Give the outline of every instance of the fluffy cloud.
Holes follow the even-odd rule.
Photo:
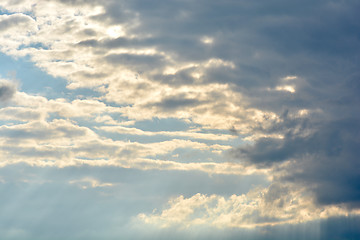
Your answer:
[[[216,163],[206,161],[197,163],[159,160],[155,157],[169,155],[177,149],[191,149],[218,154],[229,149],[228,145],[209,144],[188,140],[176,139],[151,143],[143,143],[113,140],[97,134],[95,130],[100,129],[112,132],[120,132],[114,130],[129,130],[139,135],[139,131],[145,135],[163,135],[204,139],[211,140],[228,140],[230,136],[191,132],[173,132],[169,131],[155,132],[148,132],[138,129],[115,126],[88,128],[90,127],[79,126],[75,119],[81,120],[98,118],[104,112],[117,112],[116,108],[108,106],[101,102],[94,100],[76,100],[69,102],[64,99],[49,100],[43,97],[29,95],[22,92],[15,92],[13,100],[16,105],[3,108],[0,112],[3,116],[3,120],[10,121],[11,124],[3,124],[0,128],[2,145],[0,152],[3,159],[2,166],[23,162],[37,166],[43,166],[47,165],[60,167],[86,164],[97,166],[117,166],[129,168],[172,170],[203,171],[209,173],[224,174],[242,174],[246,175],[254,173],[254,169],[250,167],[244,167],[238,164]],[[60,117],[53,119],[52,114],[56,114]],[[13,125],[12,121],[22,121]],[[132,134],[127,131],[126,134]]]
[[[310,196],[306,196],[301,189],[293,189],[289,186],[278,184],[273,184],[269,187],[264,189],[255,189],[246,194],[240,195],[233,195],[227,198],[216,195],[211,195],[197,194],[189,198],[185,198],[180,196],[169,201],[167,208],[158,213],[156,212],[148,215],[144,214],[137,215],[139,219],[148,224],[156,225],[163,228],[166,227],[176,226],[180,228],[199,225],[212,226],[219,228],[230,227],[245,228],[249,228],[278,225],[281,224],[295,224],[303,222],[312,221],[323,218],[327,218],[335,216],[346,216],[350,214],[356,215],[360,214],[359,210],[350,212],[343,206],[332,206],[320,208],[314,204]]]
[[[8,53],[16,56],[29,55],[38,66],[55,76],[65,77],[69,82],[68,87],[72,89],[80,87],[93,87],[100,86],[99,91],[105,92],[105,100],[123,104],[132,104],[121,110],[124,116],[134,119],[150,119],[154,117],[166,118],[173,117],[187,119],[208,127],[220,129],[228,129],[234,126],[242,132],[248,134],[253,128],[251,123],[254,119],[254,115],[266,115],[276,117],[275,113],[267,112],[263,113],[257,109],[247,109],[247,101],[227,84],[216,84],[204,85],[211,71],[235,71],[236,67],[233,62],[210,56],[206,59],[176,59],[178,54],[166,49],[161,49],[161,40],[157,37],[143,36],[135,29],[142,26],[138,23],[133,26],[122,27],[121,23],[117,24],[118,29],[123,29],[123,35],[114,39],[110,33],[114,26],[106,22],[99,21],[102,11],[111,11],[108,6],[116,7],[117,3],[106,3],[103,9],[94,3],[86,6],[88,12],[79,9],[77,3],[69,6],[67,2],[53,2],[47,4],[43,2],[31,6],[31,10],[36,17],[36,23],[38,30],[32,34],[28,44],[17,49],[9,45]],[[93,36],[87,36],[79,32],[84,28],[93,32]],[[136,12],[129,7],[128,11],[123,5],[124,12]],[[254,121],[263,122],[261,117]],[[48,15],[46,9],[53,14]],[[186,86],[179,88],[184,82]],[[137,18],[135,13],[132,18]],[[126,22],[131,23],[131,18]],[[17,46],[22,45],[18,41]],[[54,11],[55,5],[58,10]]]

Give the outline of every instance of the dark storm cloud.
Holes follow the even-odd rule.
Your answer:
[[[279,82],[279,78],[289,75],[298,75],[307,79],[312,87],[316,86],[317,90],[330,87],[330,92],[334,90],[331,86],[339,83],[339,77],[342,81],[351,82],[359,76],[358,63],[358,54],[360,50],[359,37],[359,24],[357,11],[360,7],[358,2],[354,1],[339,3],[328,1],[312,2],[314,1],[289,1],[274,0],[253,2],[243,1],[228,1],[224,2],[208,1],[157,1],[150,4],[142,1],[109,1],[105,3],[106,13],[106,19],[110,19],[114,23],[124,23],[123,15],[129,15],[127,20],[138,19],[137,24],[127,29],[130,34],[141,35],[133,38],[122,37],[117,39],[103,40],[99,42],[94,40],[85,41],[80,44],[105,48],[132,47],[152,47],[171,55],[175,61],[205,61],[211,58],[218,58],[235,63],[236,68],[223,70],[209,69],[203,78],[203,82],[213,82],[232,83],[241,91],[250,96],[263,94],[258,92],[261,87],[273,87]],[[205,36],[215,39],[212,44],[203,44],[200,39]],[[157,75],[151,79],[158,81],[163,79]],[[180,79],[169,83],[179,84]],[[273,103],[271,107],[276,107],[278,103]],[[144,63],[140,59],[138,64]],[[131,62],[136,65],[136,61]]]
[[[359,15],[360,3],[354,0],[337,2],[333,1],[287,1],[283,0],[259,1],[164,1],[148,2],[136,1],[120,2],[114,1],[106,5],[107,15],[97,16],[115,23],[122,23],[125,16],[137,16],[139,24],[128,28],[129,33],[140,34],[151,38],[121,38],[99,42],[91,40],[80,44],[93,47],[112,48],[133,46],[137,47],[153,47],[170,55],[174,61],[185,62],[207,61],[212,58],[220,59],[234,63],[235,68],[207,68],[200,80],[204,84],[214,82],[231,84],[233,90],[241,93],[248,101],[248,106],[282,115],[280,122],[273,122],[271,127],[255,126],[254,131],[269,134],[274,133],[284,134],[284,139],[262,138],[251,145],[240,147],[234,150],[235,155],[248,163],[260,167],[274,167],[288,160],[293,160],[282,181],[298,182],[314,192],[320,204],[339,203],[346,203],[353,206],[360,202],[359,169],[358,160],[359,156],[360,102],[360,19]],[[126,64],[149,70],[157,66],[162,67],[164,63],[160,58],[113,55],[107,58],[113,63]],[[184,70],[172,75],[162,75],[158,72],[148,78],[174,85],[189,84],[193,82],[191,75],[192,70]],[[164,108],[174,108],[198,104],[191,99],[165,99],[158,105]],[[293,114],[302,109],[320,113],[300,118],[287,118],[287,112]],[[275,91],[276,86],[293,85],[296,92]],[[200,39],[205,36],[213,38],[212,44],[203,44]],[[286,81],[282,78],[291,75],[299,76],[293,80]]]
[[[286,167],[285,171],[278,180],[281,181],[288,181],[303,185],[315,194],[318,203],[323,204],[332,204],[345,203],[351,208],[360,206],[360,165],[359,161],[360,151],[360,124],[359,119],[345,119],[331,122],[325,122],[314,124],[306,124],[301,120],[302,127],[293,124],[293,128],[288,126],[278,129],[286,129],[288,132],[283,139],[267,138],[263,138],[255,142],[254,145],[242,146],[233,151],[237,158],[244,160],[249,164],[253,164],[259,167],[265,167],[274,166],[278,163],[290,160],[295,161]],[[303,136],[304,132],[311,129],[313,133]],[[296,132],[291,130],[297,128]]]
[[[360,201],[359,172],[359,140],[360,72],[359,68],[360,42],[360,21],[358,13],[360,6],[355,0],[339,3],[328,1],[313,2],[307,1],[262,1],[258,2],[230,1],[223,3],[207,2],[206,4],[189,2],[177,7],[177,3],[142,7],[138,1],[132,1],[131,6],[139,11],[142,22],[140,29],[145,32],[149,29],[166,40],[178,35],[177,41],[160,41],[158,47],[163,50],[175,51],[174,56],[182,60],[203,60],[213,57],[231,61],[236,65],[236,69],[208,69],[203,81],[229,83],[234,84],[236,89],[246,95],[250,101],[250,105],[265,110],[273,111],[280,114],[286,109],[294,112],[303,108],[323,110],[323,115],[294,122],[289,120],[274,125],[272,129],[263,132],[285,132],[285,139],[262,138],[253,145],[239,148],[237,152],[251,163],[261,167],[273,165],[292,159],[296,161],[283,180],[303,182],[316,196],[321,204],[340,203],[353,204]],[[182,45],[188,38],[195,39],[205,35],[214,36],[214,43],[208,49]],[[295,93],[266,90],[282,84],[295,84]],[[289,83],[279,80],[287,75],[296,75],[301,77]],[[161,20],[168,17],[173,20],[160,24]],[[300,127],[300,133],[292,131],[295,127]],[[310,135],[301,134],[310,131]]]
[[[93,39],[80,42],[79,45],[106,49],[131,47],[138,48],[151,47],[169,54],[176,61],[182,62],[205,61],[211,58],[217,58],[233,62],[237,66],[233,69],[208,69],[202,79],[204,83],[209,82],[232,83],[235,89],[252,98],[252,105],[280,112],[279,105],[284,103],[281,93],[271,95],[262,89],[275,87],[279,83],[279,79],[287,75],[299,75],[309,84],[289,100],[294,105],[308,106],[316,102],[324,108],[324,100],[334,101],[338,104],[351,102],[355,98],[359,99],[359,85],[357,80],[360,75],[358,68],[360,47],[359,34],[360,23],[357,11],[360,7],[358,1],[349,1],[340,3],[329,1],[293,1],[273,0],[252,2],[246,1],[228,1],[224,2],[208,1],[157,1],[150,4],[143,1],[108,1],[104,3],[106,12],[96,18],[106,19],[114,24],[123,24],[126,18],[127,22],[137,19],[135,24],[127,29],[128,33],[137,35],[137,37],[122,37],[115,39],[105,39],[100,41]],[[127,62],[136,68],[146,70],[164,65],[161,61],[149,62],[141,58],[131,57],[127,61],[123,55],[117,62],[121,64]],[[177,85],[181,84],[189,78],[178,77],[168,80],[169,76],[161,76],[157,73],[150,79]],[[213,44],[203,44],[200,39],[205,36],[213,38]],[[260,102],[256,96],[268,95],[266,100]],[[147,64],[151,67],[147,68],[143,64]],[[351,96],[346,96],[351,92]]]

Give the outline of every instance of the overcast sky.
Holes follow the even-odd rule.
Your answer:
[[[287,239],[360,239],[360,2],[356,0],[260,0],[256,1],[230,0],[1,0],[0,8],[0,237],[7,240],[176,239]]]

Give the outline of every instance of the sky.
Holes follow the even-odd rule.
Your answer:
[[[205,0],[1,0],[0,6],[0,236],[6,240],[39,240],[192,239],[297,240],[360,239],[360,2],[356,0],[256,0]]]

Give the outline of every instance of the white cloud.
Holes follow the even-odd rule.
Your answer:
[[[261,4],[248,1],[207,2],[205,7],[202,1],[155,1],[147,5],[140,1],[28,0],[2,0],[0,4],[0,51],[15,58],[24,57],[48,74],[65,79],[67,83],[64,98],[49,99],[17,91],[16,84],[0,80],[0,167],[20,163],[58,168],[69,166],[105,166],[151,170],[189,171],[218,175],[219,179],[238,176],[261,174],[273,183],[279,178],[285,182],[301,180],[293,185],[272,184],[270,188],[254,189],[247,194],[228,196],[197,194],[191,197],[180,196],[172,200],[165,209],[157,213],[138,216],[142,221],[164,227],[176,225],[182,226],[207,225],[227,228],[268,226],[280,224],[293,224],[336,216],[345,216],[359,213],[350,209],[358,206],[358,186],[350,183],[358,182],[357,165],[356,161],[358,152],[356,135],[359,131],[358,116],[353,114],[359,105],[357,75],[359,50],[356,32],[356,8],[351,1],[334,6],[326,1],[314,4],[311,8],[297,8],[293,12],[294,3],[264,0]],[[83,189],[109,187],[113,184],[91,177],[75,179],[68,182]],[[180,131],[161,130],[163,121],[186,122],[187,129]],[[236,161],[226,154],[235,143],[240,145]],[[76,96],[83,88],[96,91],[96,97],[87,94]],[[142,130],[151,128],[154,119],[161,119],[156,131]],[[314,203],[314,195],[320,205]],[[296,188],[299,184],[306,189]],[[334,203],[342,202],[348,206]]]
[[[184,198],[184,196],[180,196],[169,201],[167,207],[161,211],[150,214],[139,214],[137,218],[145,223],[155,225],[162,228],[175,226],[181,228],[199,225],[205,225],[220,228],[252,228],[260,226],[270,226],[282,224],[293,224],[331,217],[338,216],[347,216],[353,214],[360,214],[360,211],[352,211],[341,205],[334,205],[319,207],[314,204],[312,198],[304,193],[301,189],[293,189],[289,186],[277,184],[274,184],[267,188],[257,188],[252,190],[246,194],[240,195],[233,195],[229,197],[225,197],[217,195],[205,195],[199,193],[189,198]]]
[[[135,124],[135,121],[118,121],[114,120],[111,116],[107,115],[100,115],[102,116],[97,116],[94,120],[94,121],[99,123],[103,123],[107,125],[119,126],[130,126]],[[98,127],[102,129],[103,127]],[[115,109],[114,111],[116,112]],[[106,131],[105,128],[104,130]],[[103,126],[105,127],[107,126]],[[110,127],[112,126],[108,126]]]
[[[13,102],[17,105],[2,110],[11,113],[17,111],[17,112],[22,111],[35,112],[42,116],[47,117],[51,113],[57,113],[60,117],[71,118],[80,117],[89,118],[107,112],[115,112],[119,111],[116,107],[107,106],[105,103],[93,98],[85,99],[76,99],[71,102],[64,98],[48,99],[42,96],[30,95],[23,92],[15,92]],[[11,119],[11,115],[7,117]]]
[[[287,76],[283,78],[282,79],[282,80],[287,81],[295,80],[298,79],[298,76],[290,75],[288,76]]]
[[[203,42],[205,44],[211,45],[214,41],[214,39],[210,37],[206,36],[205,36],[201,38],[201,42]]]
[[[277,86],[275,89],[275,90],[280,91],[286,91],[291,93],[295,93],[295,87],[291,85],[284,85],[280,86]]]
[[[151,119],[155,117],[164,118],[178,118],[200,124],[207,128],[228,129],[233,126],[243,134],[250,134],[254,125],[264,121],[258,117],[254,123],[253,116],[255,109],[248,109],[244,97],[232,90],[232,86],[225,84],[202,84],[205,72],[212,69],[236,69],[234,62],[212,57],[205,60],[190,62],[175,61],[173,53],[159,50],[141,43],[145,39],[133,35],[128,37],[126,27],[119,25],[110,25],[106,22],[99,22],[93,17],[103,13],[104,9],[96,4],[79,7],[75,5],[67,5],[54,1],[30,5],[32,14],[36,17],[35,24],[38,30],[28,39],[29,43],[39,43],[47,47],[41,48],[25,47],[20,49],[9,45],[7,53],[15,56],[28,54],[37,66],[45,70],[51,75],[65,78],[69,81],[68,88],[72,89],[82,87],[96,87],[104,93],[104,100],[126,105],[118,110],[125,117],[135,120]],[[199,84],[190,84],[180,87],[154,81],[152,75],[158,73],[162,75],[165,69],[172,69],[175,74],[185,69],[195,68],[192,75]],[[55,100],[49,104],[63,116],[68,117],[84,115],[90,110],[88,115],[95,112],[98,107],[81,110],[80,105],[85,102],[73,102],[71,106]],[[110,41],[109,35],[118,37],[122,36],[128,45],[115,45],[109,49],[100,45]],[[140,74],[133,67],[141,66],[143,61],[145,65],[153,64],[146,57],[159,60],[156,66]],[[104,60],[106,56],[129,56],[122,62],[112,63]],[[87,40],[90,48],[78,44]],[[84,35],[83,29],[91,32],[91,36]],[[12,4],[8,2],[3,5],[11,9]],[[136,61],[129,67],[126,61]],[[204,37],[207,43],[214,38]],[[172,104],[176,104],[176,109],[172,109]],[[18,42],[18,46],[22,43]]]
[[[56,139],[67,138],[77,138],[85,136],[88,137],[94,134],[90,130],[84,127],[80,127],[73,124],[72,122],[60,119],[55,119],[51,122],[39,121],[35,121],[23,124],[19,124],[10,126],[4,125],[0,126],[0,130],[1,134],[0,138],[19,139],[28,139],[40,141],[49,140],[56,141]]]
[[[116,166],[129,168],[169,170],[202,171],[212,174],[241,174],[246,175],[254,173],[254,169],[246,168],[239,164],[227,163],[213,163],[206,160],[195,163],[183,163],[183,155],[176,159],[180,162],[165,160],[158,160],[157,156],[170,157],[176,149],[191,149],[218,155],[231,148],[227,145],[200,143],[192,139],[218,140],[227,141],[235,136],[187,131],[165,131],[153,132],[145,131],[135,128],[124,127],[120,125],[135,124],[131,121],[117,122],[107,114],[121,112],[122,107],[111,107],[96,99],[77,99],[71,102],[61,98],[48,100],[44,97],[31,95],[21,92],[15,92],[11,106],[0,109],[0,115],[5,123],[0,127],[1,139],[0,155],[7,160],[2,162],[2,166],[23,162],[37,166],[54,166],[61,167],[88,164],[94,166]],[[124,141],[116,141],[100,135],[93,131],[97,129],[115,133],[130,135],[132,134],[153,136],[160,135],[175,137],[185,137],[193,140],[184,140],[176,139],[151,143],[143,143]],[[91,128],[79,125],[77,120],[81,121],[86,119],[92,121],[120,124],[116,126],[103,126]],[[23,123],[15,123],[11,121],[19,121]],[[52,117],[55,113],[56,118]]]
[[[217,174],[253,174],[254,169],[244,167],[238,164],[205,162],[187,163],[153,159],[153,157],[171,155],[174,150],[183,148],[191,149],[219,154],[230,147],[226,145],[215,144],[211,145],[194,141],[176,139],[169,141],[150,143],[141,143],[125,141],[116,141],[102,137],[89,128],[77,125],[75,121],[68,119],[59,119],[47,120],[49,113],[54,112],[69,117],[86,117],[97,110],[97,103],[92,101],[76,101],[69,103],[64,100],[47,100],[42,97],[32,96],[17,92],[16,102],[26,105],[21,107],[8,107],[0,110],[0,114],[5,115],[4,120],[19,120],[25,122],[0,126],[0,139],[1,145],[0,154],[4,160],[1,166],[23,162],[37,166],[54,166],[61,167],[87,164],[94,166],[116,166],[128,168],[170,170],[201,171]],[[175,132],[175,135],[186,136],[193,138],[220,138],[216,135],[185,132]],[[74,108],[73,112],[77,112],[77,114],[62,109]],[[161,132],[156,134],[174,134],[171,132]],[[55,106],[64,106],[61,109]],[[99,105],[101,110],[103,105]]]
[[[161,131],[157,132],[149,131],[144,131],[140,129],[120,126],[103,126],[97,128],[108,132],[116,132],[116,133],[128,135],[148,136],[165,135],[163,136],[185,137],[198,139],[213,140],[221,140],[223,141],[235,138],[237,137],[229,134],[215,134],[205,133],[181,131]]]

